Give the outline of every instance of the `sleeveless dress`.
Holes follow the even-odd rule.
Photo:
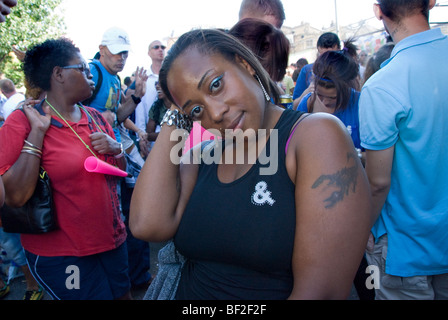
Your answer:
[[[244,176],[230,183],[220,183],[217,174],[218,164],[200,163],[197,182],[174,238],[174,243],[178,251],[186,258],[175,299],[184,300],[217,299],[221,300],[246,299],[258,300],[267,299],[273,300],[286,299],[293,288],[292,259],[295,231],[296,212],[295,207],[295,187],[288,175],[285,163],[286,156],[285,150],[292,128],[303,113],[287,109],[282,114],[274,129],[278,131],[278,140],[271,134],[265,149],[267,157],[271,156],[271,161],[278,161],[278,168],[274,174],[260,175],[260,169],[272,165],[259,159]]]

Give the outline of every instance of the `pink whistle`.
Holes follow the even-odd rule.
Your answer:
[[[85,160],[84,165],[85,169],[89,172],[99,173],[117,176],[123,177],[127,177],[128,173],[112,165],[93,156],[90,156]]]

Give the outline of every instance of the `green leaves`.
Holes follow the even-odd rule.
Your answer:
[[[64,0],[28,0],[26,1],[19,1],[16,7],[12,8],[11,14],[6,17],[6,21],[0,25],[0,73],[4,74],[6,78],[10,78],[19,88],[23,83],[23,75],[21,63],[12,52],[12,46],[17,45],[21,50],[25,51],[30,46],[50,38],[57,38],[63,35],[66,29],[63,16],[58,7]]]

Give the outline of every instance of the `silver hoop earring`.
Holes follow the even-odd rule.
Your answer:
[[[261,81],[261,80],[257,74],[256,73],[255,77],[259,83],[263,92],[265,96],[267,101],[270,101],[271,99],[271,98],[267,92]]]

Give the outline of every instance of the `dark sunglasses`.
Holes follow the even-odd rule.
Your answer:
[[[163,50],[167,49],[166,48],[166,46],[162,45],[156,45],[152,47],[152,49],[157,50],[160,48]]]
[[[87,76],[89,76],[91,74],[90,69],[88,65],[84,63],[80,63],[82,64],[72,65],[61,67],[63,69],[76,69],[83,73]]]

